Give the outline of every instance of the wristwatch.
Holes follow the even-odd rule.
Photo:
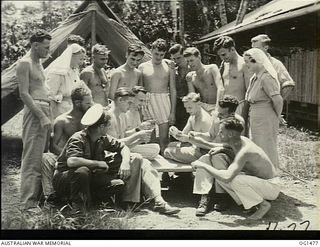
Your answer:
[[[138,132],[141,130],[138,126],[136,129],[135,127],[135,131]]]

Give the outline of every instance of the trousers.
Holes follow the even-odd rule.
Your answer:
[[[41,127],[39,118],[32,113],[26,106],[24,110],[22,135],[23,147],[21,167],[21,205],[22,209],[26,209],[35,207],[38,205],[39,197],[41,193],[41,177],[42,157],[43,153],[47,146],[49,141],[50,131],[49,127]],[[49,105],[40,104],[36,103],[37,106],[41,108],[45,115],[51,120],[51,110]]]

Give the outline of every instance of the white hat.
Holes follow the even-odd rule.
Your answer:
[[[84,115],[81,120],[81,124],[86,126],[90,126],[94,124],[99,120],[102,115],[103,111],[103,106],[100,104],[95,104],[89,108]]]

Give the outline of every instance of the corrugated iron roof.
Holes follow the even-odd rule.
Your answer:
[[[304,15],[310,13],[315,12],[320,10],[320,0],[274,0],[247,14],[244,19],[243,22],[237,25],[235,21],[232,22],[202,37],[199,41],[195,42],[195,44],[203,43],[211,40],[223,35],[230,35],[239,32],[251,29],[283,20],[292,18]]]

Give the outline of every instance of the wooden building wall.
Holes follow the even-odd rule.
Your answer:
[[[296,83],[296,86],[287,100],[296,101],[304,103],[319,104],[319,100],[320,96],[317,87],[317,83],[320,83],[319,78],[317,78],[317,67],[318,69],[317,60],[317,52],[319,55],[319,49],[308,50],[299,48],[295,48],[295,52],[281,59],[288,70],[293,79]]]

